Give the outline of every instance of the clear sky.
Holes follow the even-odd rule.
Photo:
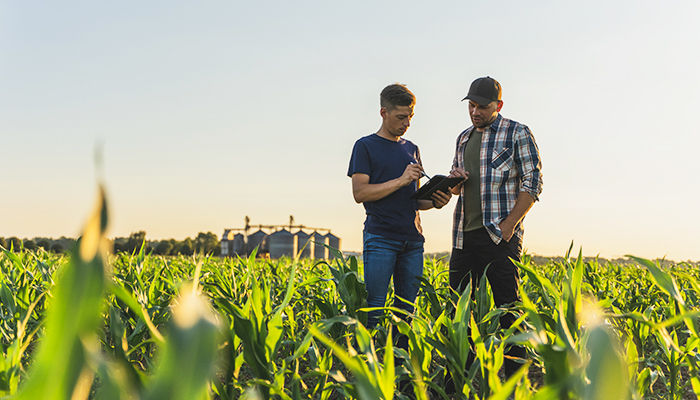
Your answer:
[[[630,253],[641,256],[700,260],[697,229],[700,224],[698,161],[700,139],[695,114],[700,104],[700,31],[697,27],[700,1],[597,1],[369,2],[120,1],[0,2],[0,236],[75,236],[96,195],[95,146],[103,146],[104,176],[111,205],[111,235],[122,236],[145,229],[150,239],[177,238],[242,226],[247,214],[256,225],[286,223],[291,213],[300,224],[331,228],[347,250],[360,250],[364,209],[353,202],[347,168],[352,145],[357,138],[375,132],[380,125],[378,94],[385,85],[401,81],[417,95],[415,116],[405,137],[419,146],[427,174],[449,173],[456,135],[469,125],[466,104],[460,102],[474,78],[490,74],[503,84],[504,116],[527,124],[534,133],[542,156],[544,188],[541,199],[525,219],[525,248],[531,253],[562,256],[572,241],[588,255],[615,257]],[[449,250],[453,201],[446,209],[422,212],[427,252]]]

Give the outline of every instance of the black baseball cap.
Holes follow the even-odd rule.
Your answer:
[[[502,93],[501,86],[495,79],[487,76],[479,78],[473,81],[470,87],[467,95],[462,101],[469,99],[480,105],[486,105],[493,101],[500,101]]]

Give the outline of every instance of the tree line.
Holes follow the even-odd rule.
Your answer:
[[[132,253],[141,249],[142,244],[146,246],[146,252],[158,255],[180,255],[205,254],[220,255],[220,245],[217,235],[211,232],[200,232],[193,238],[188,237],[182,240],[171,239],[147,240],[145,231],[132,232],[128,237],[117,237],[113,239],[113,253]],[[15,250],[22,249],[34,251],[40,248],[46,251],[56,253],[63,253],[75,244],[76,239],[63,237],[57,239],[40,237],[36,237],[32,239],[22,239],[15,237],[4,238],[0,236],[0,246],[8,250],[12,248]]]

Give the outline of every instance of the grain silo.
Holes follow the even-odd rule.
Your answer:
[[[274,259],[286,256],[289,257],[295,257],[297,246],[297,236],[293,234],[285,229],[269,234],[269,248],[270,258]]]
[[[232,255],[231,252],[231,241],[230,243],[231,230],[229,229],[225,229],[224,233],[222,234],[222,238],[220,243],[221,249],[221,255],[225,257],[228,256]]]
[[[312,235],[312,239],[315,243],[314,244],[314,250],[313,257],[317,259],[328,259],[328,249],[324,245],[328,245],[328,238],[320,233],[315,231]]]
[[[329,233],[324,236],[327,238],[327,244],[332,248],[336,250],[341,251],[341,242],[340,238],[336,236],[329,232]]]
[[[295,234],[297,237],[297,247],[296,254],[301,258],[310,258],[313,254],[314,248],[314,244],[312,239],[312,235],[306,233],[300,230]]]
[[[261,230],[259,230],[254,233],[248,236],[247,241],[246,252],[249,256],[255,248],[258,248],[257,252],[258,256],[260,254],[268,253],[269,251],[268,234]]]
[[[232,245],[230,247],[231,250],[230,255],[238,255],[245,256],[246,250],[245,236],[240,233],[233,235],[233,240],[231,241]]]

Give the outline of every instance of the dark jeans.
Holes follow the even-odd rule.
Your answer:
[[[464,233],[463,249],[453,248],[450,260],[450,268],[449,275],[450,287],[461,293],[466,287],[468,275],[471,275],[472,287],[473,292],[477,286],[488,264],[486,275],[493,293],[495,305],[499,307],[519,300],[518,287],[518,281],[519,277],[517,268],[509,258],[520,261],[520,257],[522,246],[521,240],[514,236],[509,242],[502,241],[498,245],[492,241],[485,228]],[[506,376],[510,376],[518,370],[521,364],[505,357],[504,363]],[[517,346],[511,346],[505,354],[513,357],[524,358],[526,353],[524,348]],[[503,329],[509,328],[518,317],[509,313],[501,317],[500,324]],[[466,367],[469,368],[473,359],[472,354]]]
[[[380,235],[364,232],[363,258],[365,287],[368,293],[367,303],[369,307],[384,307],[390,281],[393,277],[395,298],[392,306],[413,312],[413,306],[399,299],[400,297],[410,302],[414,301],[417,295],[419,287],[418,277],[422,276],[423,270],[423,241],[403,241],[389,239]],[[368,312],[368,328],[374,328],[383,312],[382,310]],[[398,315],[405,320],[406,315]]]

